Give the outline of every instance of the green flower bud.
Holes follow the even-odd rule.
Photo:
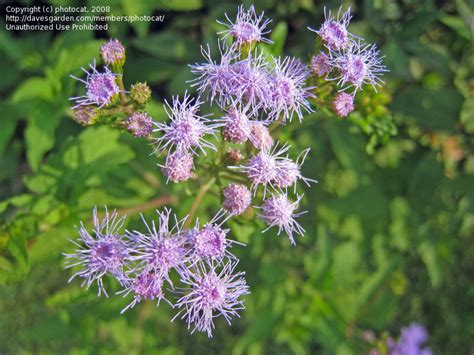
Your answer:
[[[142,105],[147,103],[151,98],[151,90],[149,86],[145,83],[140,82],[135,84],[131,87],[130,93],[132,100]]]

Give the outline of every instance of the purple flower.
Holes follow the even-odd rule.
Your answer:
[[[268,186],[274,187],[274,181],[278,173],[278,160],[286,159],[281,156],[288,151],[289,145],[285,145],[279,149],[276,144],[272,150],[266,149],[261,151],[257,154],[250,158],[245,166],[229,167],[239,169],[245,173],[252,184],[251,188],[255,194],[259,185],[264,185],[264,196],[265,196]]]
[[[192,87],[197,85],[199,94],[209,93],[209,99],[211,104],[216,98],[218,103],[222,108],[229,102],[230,96],[228,95],[231,83],[234,75],[232,71],[233,67],[232,61],[238,56],[230,49],[225,52],[219,47],[221,58],[219,65],[215,60],[212,59],[209,45],[207,45],[207,50],[201,46],[201,52],[207,62],[205,63],[190,65],[191,71],[193,73],[199,75],[196,79],[192,80]]]
[[[135,112],[126,120],[127,128],[135,137],[145,137],[151,134],[153,127],[153,119],[145,112]]]
[[[165,165],[159,165],[162,169],[163,174],[167,177],[167,182],[171,181],[176,183],[188,180],[192,175],[192,171],[194,167],[192,155],[189,152],[181,150],[176,150],[176,151],[168,155],[166,159]]]
[[[328,49],[333,50],[340,50],[346,47],[350,42],[350,38],[352,35],[347,31],[347,27],[351,19],[350,8],[345,12],[341,15],[342,5],[338,11],[337,17],[335,19],[332,14],[330,9],[327,13],[326,8],[324,8],[325,20],[319,30],[308,28],[312,31],[317,33],[321,38]]]
[[[331,61],[330,57],[323,52],[319,52],[321,53],[317,55],[312,57],[311,60],[310,68],[317,76],[321,77],[325,76],[331,72],[332,68]]]
[[[272,90],[269,84],[271,77],[267,69],[267,62],[264,56],[263,52],[259,52],[255,51],[251,57],[240,61],[234,64],[232,68],[233,77],[230,82],[228,90],[229,94],[234,95],[237,100],[245,103],[252,108],[252,113],[256,113],[259,108],[262,107],[268,106],[271,100]]]
[[[246,113],[247,109],[243,109],[236,105],[232,105],[227,112],[223,119],[222,135],[224,139],[231,142],[240,144],[246,142],[250,136],[252,126]]]
[[[359,42],[353,44],[344,52],[337,54],[332,53],[333,57],[332,63],[334,67],[338,69],[338,76],[333,79],[338,80],[338,85],[348,85],[346,89],[354,87],[354,94],[365,84],[370,84],[375,89],[383,83],[380,77],[382,73],[388,71],[382,63],[379,50],[377,50],[376,45],[364,45]]]
[[[348,94],[344,92],[339,92],[333,101],[332,105],[334,112],[340,117],[345,117],[351,112],[354,110],[354,99],[353,95]]]
[[[249,139],[253,143],[254,147],[260,150],[266,150],[270,148],[273,144],[273,140],[270,134],[269,130],[263,122],[252,122],[251,130]]]
[[[206,332],[208,337],[212,337],[212,333],[214,328],[214,318],[222,315],[230,326],[231,319],[239,316],[237,311],[245,309],[241,297],[249,293],[244,277],[245,273],[241,272],[234,273],[236,263],[228,261],[219,272],[216,266],[202,263],[197,263],[192,271],[182,278],[183,283],[189,285],[189,289],[182,291],[183,296],[177,301],[176,305],[180,310],[173,319],[173,320],[179,316],[187,321],[188,329],[193,326],[192,332],[196,331]]]
[[[151,226],[142,218],[148,232],[144,234],[137,231],[129,232],[130,238],[135,242],[135,255],[133,259],[139,262],[139,268],[152,271],[161,277],[165,279],[171,284],[171,281],[168,275],[171,269],[175,269],[180,272],[184,264],[188,259],[189,251],[185,244],[186,242],[181,232],[185,219],[180,220],[174,215],[171,222],[170,219],[172,211],[166,208],[161,212],[157,210],[158,220],[157,226],[153,220]]]
[[[301,168],[310,150],[309,148],[303,151],[298,157],[295,162],[287,157],[286,158],[277,160],[277,172],[273,182],[275,187],[282,188],[287,188],[293,185],[296,193],[296,184],[298,180],[303,180],[308,187],[311,182],[318,182],[316,181],[302,176],[301,172]]]
[[[80,238],[76,241],[71,241],[79,248],[72,254],[64,254],[67,260],[67,268],[79,266],[82,268],[74,273],[69,280],[69,282],[77,276],[84,279],[81,286],[88,288],[95,282],[97,282],[98,288],[98,296],[102,293],[106,296],[108,296],[103,284],[102,278],[107,274],[113,275],[120,280],[122,278],[124,268],[130,260],[130,252],[128,243],[124,237],[119,233],[124,223],[125,217],[118,218],[116,209],[110,215],[106,208],[105,217],[100,221],[97,214],[97,208],[94,208],[93,213],[94,228],[92,234],[88,232],[82,223],[78,230]]]
[[[172,105],[166,102],[165,110],[171,121],[167,124],[159,122],[154,123],[157,128],[152,131],[157,132],[161,132],[162,136],[156,140],[156,150],[161,152],[174,146],[179,150],[192,150],[194,154],[198,148],[205,154],[204,148],[216,149],[214,145],[203,138],[208,134],[215,134],[215,129],[220,124],[208,124],[209,120],[204,117],[197,114],[200,107],[201,103],[198,99],[194,100],[186,92],[181,102],[178,96],[174,97]]]
[[[223,40],[225,41],[230,37],[234,39],[234,44],[238,47],[251,44],[258,42],[272,43],[272,40],[262,37],[271,31],[265,29],[271,21],[270,19],[264,19],[264,15],[263,11],[258,17],[253,5],[245,12],[243,5],[239,6],[237,16],[235,22],[232,22],[225,13],[225,16],[228,23],[222,22],[218,20],[217,22],[228,27],[229,28],[217,34],[223,34]]]
[[[240,184],[230,183],[223,191],[223,195],[224,199],[223,206],[224,210],[234,215],[240,215],[250,206],[252,198],[251,193],[248,188],[244,185]]]
[[[307,67],[299,59],[287,57],[283,60],[280,58],[273,58],[274,62],[273,78],[271,84],[271,90],[272,96],[269,104],[270,116],[276,119],[281,115],[284,122],[288,119],[290,122],[295,112],[301,122],[303,118],[302,109],[308,112],[312,112],[308,98],[315,96],[310,92],[313,87],[304,87],[304,84],[309,74]]]
[[[103,73],[97,72],[95,60],[90,66],[92,73],[83,68],[81,68],[87,75],[86,81],[70,75],[71,77],[85,84],[86,88],[86,95],[78,97],[73,97],[69,99],[77,102],[74,108],[84,105],[96,105],[101,108],[110,104],[111,104],[114,97],[119,94],[120,90],[116,82],[116,77],[120,74],[115,74],[105,67]]]
[[[290,240],[291,244],[296,245],[293,234],[303,235],[305,231],[301,225],[294,219],[305,213],[306,212],[294,213],[297,208],[302,196],[298,196],[297,201],[293,202],[289,200],[285,194],[278,194],[265,199],[261,208],[261,212],[260,216],[263,221],[267,223],[268,227],[264,231],[264,232],[274,226],[278,227],[278,236],[283,230],[287,234]]]
[[[100,54],[104,63],[107,65],[115,65],[113,64],[123,65],[125,61],[125,49],[121,42],[116,39],[113,39],[103,45],[100,50]]]
[[[133,300],[120,313],[124,313],[127,309],[132,308],[138,303],[144,300],[157,300],[157,306],[163,298],[164,300],[163,284],[163,279],[161,275],[149,270],[146,270],[135,277],[129,279],[124,282],[124,289],[117,293],[127,296],[132,292]]]
[[[213,221],[207,223],[200,229],[198,220],[194,229],[190,231],[189,235],[193,248],[195,257],[201,259],[221,261],[224,257],[226,255],[232,258],[235,258],[228,249],[234,241],[227,239],[228,229],[224,229]]]
[[[395,343],[389,344],[389,355],[429,355],[432,353],[430,349],[426,347],[423,347],[423,345],[428,339],[428,333],[426,329],[421,325],[413,321],[409,326],[402,328],[401,333],[399,340]]]

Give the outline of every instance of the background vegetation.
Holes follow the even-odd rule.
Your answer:
[[[300,148],[310,146],[313,152],[305,167],[305,174],[321,182],[306,191],[304,203],[309,212],[302,220],[308,234],[293,248],[285,237],[278,238],[271,232],[260,236],[260,225],[241,220],[231,223],[234,238],[249,245],[236,251],[253,293],[245,299],[247,310],[229,328],[219,319],[213,340],[202,334],[189,335],[182,322],[168,323],[173,312],[165,303],[158,309],[146,303],[123,315],[118,314],[128,301],[119,297],[97,298],[94,290],[82,290],[76,280],[68,286],[69,272],[64,270],[62,252],[72,250],[67,238],[76,238],[75,225],[90,218],[92,207],[106,205],[130,216],[128,228],[139,224],[139,211],[151,217],[153,209],[166,203],[185,216],[195,193],[183,185],[167,185],[145,140],[105,127],[81,127],[70,118],[68,97],[77,94],[77,83],[67,76],[90,62],[106,38],[117,37],[127,46],[126,83],[145,80],[153,87],[155,103],[184,91],[191,76],[187,64],[200,61],[199,44],[207,42],[215,43],[216,19],[235,12],[237,4],[206,0],[139,1],[135,0],[88,1],[90,5],[109,4],[114,14],[166,14],[164,23],[110,23],[109,32],[9,33],[2,22],[0,33],[0,287],[0,353],[151,353],[170,354],[311,353],[336,354],[367,353],[372,347],[361,338],[365,329],[397,336],[401,327],[415,320],[429,328],[431,349],[440,354],[458,354],[474,352],[474,155],[473,4],[462,0],[452,2],[373,0],[351,3],[355,16],[351,31],[381,45],[389,71],[386,88],[365,111],[341,120],[322,109],[286,131],[285,138]],[[310,0],[288,1],[260,0],[253,4],[273,18],[275,50],[309,59],[316,37],[305,28],[321,24],[324,4]],[[218,209],[219,197],[210,195],[198,211],[202,217]],[[156,103],[148,108],[154,119],[164,120],[162,107]],[[53,0],[52,5],[80,5],[84,1]],[[396,125],[397,134],[386,138],[386,122]],[[389,96],[389,112],[373,110]],[[326,5],[335,9],[341,4],[329,0]]]

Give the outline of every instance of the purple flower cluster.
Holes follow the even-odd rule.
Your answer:
[[[424,346],[428,339],[428,333],[426,329],[421,325],[413,321],[409,326],[401,328],[401,333],[398,341],[396,343],[390,338],[388,343],[390,355],[431,355],[432,351],[428,347]]]
[[[246,10],[240,5],[235,22],[231,21],[226,14],[228,24],[217,21],[227,26],[227,30],[219,33],[224,35],[219,43],[220,55],[220,60],[213,59],[209,45],[200,49],[207,62],[191,65],[191,71],[199,76],[192,83],[201,95],[207,93],[210,103],[215,102],[225,111],[237,103],[248,110],[255,120],[268,121],[280,120],[284,122],[291,121],[294,115],[298,116],[299,120],[303,120],[303,112],[313,112],[308,99],[313,98],[312,87],[304,86],[310,74],[309,68],[298,59],[289,57],[282,58],[265,55],[263,51],[252,47],[259,42],[271,42],[263,36],[270,32],[266,28],[270,21],[263,18],[263,14],[257,15],[253,6]],[[229,39],[233,40],[232,45],[226,45]]]
[[[312,58],[310,66],[311,70],[316,76],[329,80],[335,80],[337,85],[341,87],[340,91],[351,91],[351,95],[338,95],[334,98],[333,105],[333,109],[336,114],[341,117],[347,116],[354,108],[353,98],[359,90],[362,90],[365,85],[371,85],[375,90],[384,83],[382,82],[381,75],[388,70],[382,63],[382,58],[375,44],[365,44],[362,39],[355,36],[348,31],[348,26],[351,19],[350,8],[342,14],[342,6],[338,11],[337,16],[333,16],[332,12],[325,9],[325,20],[319,29],[308,28],[318,34],[325,46],[325,50],[316,55]]]
[[[69,99],[75,102],[75,106],[72,107],[75,121],[83,125],[95,124],[102,114],[109,115],[108,109],[110,108],[116,111],[122,105],[128,105],[135,102],[138,106],[131,113],[128,109],[123,111],[127,114],[127,118],[122,120],[118,126],[125,128],[135,137],[147,137],[151,134],[153,126],[153,120],[147,113],[143,111],[144,105],[148,102],[151,97],[151,90],[146,83],[137,83],[131,87],[130,93],[123,90],[122,73],[125,60],[125,48],[119,40],[113,39],[101,46],[100,55],[105,66],[102,71],[98,71],[95,60],[89,65],[90,70],[82,69],[86,75],[86,79],[84,80],[71,75],[71,77],[77,80],[85,85],[86,93],[82,96],[72,97]],[[110,70],[109,66],[113,68],[114,72]],[[129,98],[126,94],[130,94]]]
[[[295,212],[303,195],[296,195],[296,183],[300,180],[307,184],[314,181],[302,176],[301,167],[309,151],[305,150],[294,162],[289,156],[290,145],[275,144],[268,126],[276,121],[283,123],[292,121],[294,115],[302,122],[305,112],[313,112],[310,102],[313,88],[305,85],[312,69],[296,58],[267,56],[257,45],[259,42],[270,43],[265,37],[270,32],[267,28],[270,21],[264,18],[264,14],[257,15],[253,6],[246,10],[241,6],[238,10],[236,21],[231,21],[226,14],[227,23],[218,22],[227,26],[227,30],[220,32],[223,36],[219,42],[220,58],[216,60],[212,57],[209,45],[200,49],[206,61],[191,66],[191,71],[198,76],[192,82],[201,97],[206,97],[210,104],[217,103],[223,113],[222,119],[216,120],[213,129],[219,128],[222,139],[236,145],[242,145],[248,142],[254,147],[250,154],[244,154],[236,148],[232,150],[234,156],[238,155],[240,160],[247,158],[243,165],[227,167],[248,180],[246,184],[229,184],[223,191],[223,211],[230,216],[241,215],[252,203],[252,198],[261,199],[261,204],[254,207],[261,209],[260,217],[268,226],[266,230],[274,226],[278,229],[278,235],[284,230],[293,245],[295,243],[294,234],[302,235],[305,231],[294,219],[302,214]],[[174,138],[165,134],[158,140],[158,149],[171,145]],[[294,187],[295,202],[289,196],[288,187]],[[202,148],[214,148],[209,145]],[[209,118],[208,126],[212,126]]]
[[[287,143],[280,147],[276,144],[271,148],[263,149],[248,159],[245,165],[236,166],[232,166],[232,168],[244,173],[251,184],[250,188],[254,196],[258,193],[259,189],[263,189],[263,201],[261,206],[255,206],[262,211],[259,216],[268,225],[264,232],[274,226],[278,228],[278,235],[284,230],[293,245],[295,244],[294,234],[299,235],[304,235],[304,230],[299,223],[295,219],[306,212],[295,213],[295,212],[303,195],[296,195],[296,201],[291,201],[288,196],[288,188],[293,186],[294,193],[296,194],[296,184],[300,180],[309,186],[311,182],[317,182],[303,176],[301,172],[301,168],[306,158],[309,153],[309,149],[304,150],[294,162],[287,154],[290,147]],[[227,200],[224,200],[224,207],[225,209]],[[251,195],[249,190],[246,195]]]
[[[200,229],[198,220],[194,228],[189,229],[183,228],[186,218],[179,220],[169,208],[157,212],[158,220],[147,223],[142,216],[146,232],[135,231],[122,231],[125,217],[119,218],[116,211],[109,213],[106,209],[104,218],[99,219],[97,209],[93,211],[94,228],[90,233],[82,223],[79,229],[79,239],[73,242],[76,247],[75,253],[65,254],[67,267],[74,268],[75,272],[69,281],[77,277],[83,279],[82,286],[89,288],[93,283],[97,283],[100,295],[108,296],[104,283],[104,277],[114,277],[119,283],[122,289],[116,293],[132,297],[131,302],[123,309],[122,313],[143,300],[155,300],[158,306],[162,300],[178,310],[176,317],[186,318],[188,327],[193,326],[194,330],[205,331],[211,338],[214,325],[214,318],[221,314],[229,324],[232,318],[238,316],[238,311],[244,308],[241,297],[249,293],[243,272],[234,272],[238,261],[228,250],[233,242],[227,238],[229,230],[222,228],[219,215]],[[176,275],[183,287],[175,288],[172,280]],[[173,297],[177,299],[174,303]]]
[[[182,100],[177,96],[173,98],[172,104],[166,102],[165,110],[170,120],[166,123],[160,122],[154,122],[155,128],[153,131],[162,135],[155,140],[156,151],[160,153],[168,150],[168,153],[165,164],[161,166],[163,172],[169,181],[176,182],[187,181],[192,175],[193,165],[193,155],[197,155],[201,152],[206,155],[206,148],[216,150],[215,146],[205,138],[209,135],[215,135],[216,129],[222,124],[213,122],[204,116],[198,114],[202,102],[197,99],[193,99],[186,92]]]
[[[270,45],[268,25],[271,21],[255,11],[253,5],[246,9],[240,5],[234,22],[226,15],[226,22],[217,22],[226,27],[218,43],[220,58],[214,60],[209,45],[200,49],[206,62],[189,66],[196,76],[191,85],[197,87],[198,97],[193,97],[186,92],[181,96],[173,96],[171,102],[165,101],[166,121],[155,122],[143,109],[151,97],[151,90],[144,82],[131,86],[130,93],[123,91],[122,77],[105,66],[103,73],[97,70],[94,62],[85,80],[77,79],[86,85],[86,96],[72,98],[76,102],[75,119],[83,125],[95,123],[101,111],[126,113],[126,118],[117,126],[128,129],[135,137],[149,137],[157,154],[166,156],[160,167],[168,182],[180,183],[192,178],[200,182],[209,179],[201,188],[195,202],[211,189],[219,188],[223,205],[212,220],[202,223],[196,218],[193,228],[187,228],[186,218],[180,220],[168,209],[157,211],[158,219],[148,224],[144,219],[145,231],[122,231],[125,219],[107,211],[101,220],[94,208],[94,228],[91,233],[81,224],[75,253],[65,254],[68,266],[76,270],[70,279],[82,278],[82,286],[98,285],[99,295],[107,293],[103,280],[106,275],[115,278],[121,286],[120,294],[133,297],[123,312],[144,300],[164,301],[179,309],[174,319],[184,318],[189,328],[212,335],[215,318],[222,315],[228,323],[244,308],[241,297],[249,293],[243,273],[235,271],[238,259],[230,250],[237,243],[223,224],[230,218],[237,218],[253,205],[258,211],[257,215],[266,226],[263,232],[273,229],[279,236],[283,231],[294,246],[297,236],[304,236],[305,230],[296,219],[305,213],[297,210],[304,195],[297,188],[300,181],[308,186],[315,181],[303,175],[302,168],[310,150],[305,148],[300,154],[293,154],[288,143],[275,141],[271,135],[279,125],[291,122],[295,115],[301,123],[305,113],[313,112],[312,102],[317,88],[306,85],[309,79],[315,82],[314,76],[333,81],[345,87],[333,98],[332,109],[341,117],[347,116],[354,108],[354,94],[366,84],[381,85],[380,75],[384,70],[375,46],[365,45],[346,30],[351,17],[349,10],[341,15],[340,9],[336,17],[327,11],[325,21],[319,30],[314,30],[322,39],[326,49],[313,57],[309,66],[292,57],[272,57],[259,44]],[[101,47],[102,60],[121,74],[126,49],[115,39]],[[216,104],[221,112],[216,119],[205,113],[204,103]],[[202,175],[194,170],[201,167],[207,171]],[[183,287],[174,287],[178,281]]]

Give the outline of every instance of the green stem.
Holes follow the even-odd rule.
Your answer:
[[[120,92],[120,98],[123,104],[126,105],[128,102],[129,101],[125,93],[125,87],[123,81],[123,77],[124,76],[120,75],[118,76],[117,77],[117,83],[121,91]],[[126,107],[124,107],[125,111],[128,113],[130,113],[131,112],[127,112]]]
[[[215,178],[211,178],[206,184],[202,185],[197,194],[191,206],[189,214],[184,226],[185,229],[190,227],[191,221],[193,220],[197,210],[203,198],[208,190],[212,187],[216,180]]]

